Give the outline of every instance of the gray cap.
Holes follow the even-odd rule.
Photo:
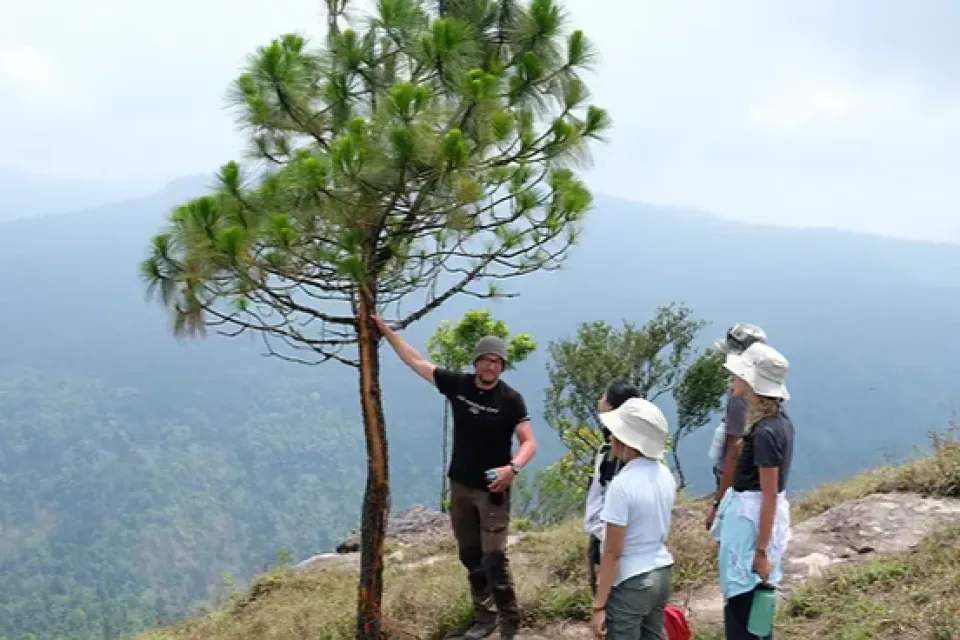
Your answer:
[[[476,345],[473,360],[474,362],[482,356],[487,355],[494,355],[502,359],[505,365],[507,361],[506,352],[506,344],[502,339],[496,336],[485,336],[478,341]]]
[[[754,343],[767,343],[767,335],[765,331],[758,326],[748,323],[742,322],[736,324],[729,329],[724,340],[718,340],[714,346],[720,351],[724,353],[732,353],[737,354],[742,353]]]

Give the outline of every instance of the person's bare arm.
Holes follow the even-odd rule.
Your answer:
[[[515,432],[520,446],[513,457],[512,462],[516,467],[521,468],[525,467],[535,455],[537,446],[531,423],[528,419],[516,425]],[[490,491],[495,493],[505,491],[517,476],[508,464],[507,466],[496,468],[498,479],[489,485]]]
[[[372,318],[381,334],[388,342],[403,362],[423,378],[432,384],[436,384],[434,373],[437,366],[425,358],[413,347],[407,342],[379,316],[375,315]]]
[[[515,432],[519,443],[519,447],[512,461],[517,467],[522,468],[526,466],[533,458],[536,455],[537,445],[530,420],[527,420],[517,425]]]
[[[714,505],[709,512],[706,523],[707,529],[711,528],[716,515],[716,506],[723,497],[728,489],[732,486],[738,460],[742,443],[741,437],[727,435],[725,443],[725,455],[722,464],[722,472],[720,482],[717,491],[714,496]]]
[[[597,588],[593,604],[593,627],[595,638],[603,638],[606,634],[606,620],[605,611],[616,574],[618,565],[623,552],[625,536],[625,527],[607,523],[605,533],[600,568],[597,580]]]
[[[735,475],[737,463],[740,453],[742,441],[739,437],[726,435],[725,452],[725,456],[723,461],[722,474],[717,494],[715,496],[715,500],[720,500],[732,484]]]
[[[779,467],[759,467],[759,477],[762,494],[760,517],[756,545],[756,550],[753,565],[754,572],[758,574],[764,583],[768,580],[772,567],[767,555],[775,518],[779,488]]]
[[[623,552],[626,527],[620,526],[608,523],[606,527],[600,569],[598,576],[597,592],[594,599],[593,609],[605,608],[612,588],[618,564]]]

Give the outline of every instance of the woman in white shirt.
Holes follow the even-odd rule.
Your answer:
[[[605,496],[601,518],[605,524],[603,550],[593,609],[593,629],[598,640],[666,640],[664,625],[664,608],[671,594],[673,559],[666,546],[677,485],[671,472],[662,461],[668,433],[666,416],[652,403],[640,398],[630,398],[616,410],[600,414],[601,422],[611,433],[612,452],[625,465],[610,483]]]

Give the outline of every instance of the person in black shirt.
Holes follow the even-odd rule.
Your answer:
[[[789,365],[785,357],[772,347],[758,341],[741,353],[727,355],[725,366],[734,376],[734,393],[747,401],[746,428],[730,491],[724,497],[718,510],[716,536],[720,542],[719,556],[721,588],[726,600],[724,611],[725,635],[728,640],[757,640],[747,629],[754,597],[759,586],[776,586],[782,576],[782,561],[789,537],[789,505],[785,495],[794,453],[794,426],[781,404],[790,398],[785,383]]]
[[[744,434],[747,410],[747,403],[743,396],[734,392],[732,386],[728,393],[722,427],[723,433],[713,471],[717,486],[713,507],[709,512],[705,526],[709,530],[712,526],[720,500],[733,482],[742,438]],[[740,322],[730,327],[724,339],[716,342],[714,346],[720,353],[740,355],[755,342],[767,343],[767,334],[763,329],[753,324]]]
[[[486,637],[496,629],[499,617],[500,637],[504,640],[514,640],[519,629],[520,613],[506,553],[510,516],[510,486],[522,467],[529,463],[536,451],[536,444],[523,397],[500,378],[507,363],[505,343],[499,338],[490,335],[477,342],[474,357],[474,373],[466,374],[442,369],[427,360],[378,316],[374,316],[378,329],[405,363],[449,399],[453,412],[453,452],[449,470],[451,522],[461,562],[467,568],[474,608],[474,621],[463,637],[472,640]],[[517,451],[512,453],[512,442],[515,435],[519,443]]]

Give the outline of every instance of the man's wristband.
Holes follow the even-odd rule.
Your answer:
[[[514,475],[519,475],[521,468],[513,462],[511,461],[509,465]]]
[[[593,610],[594,612],[605,611],[606,605],[600,606],[593,605]]]

